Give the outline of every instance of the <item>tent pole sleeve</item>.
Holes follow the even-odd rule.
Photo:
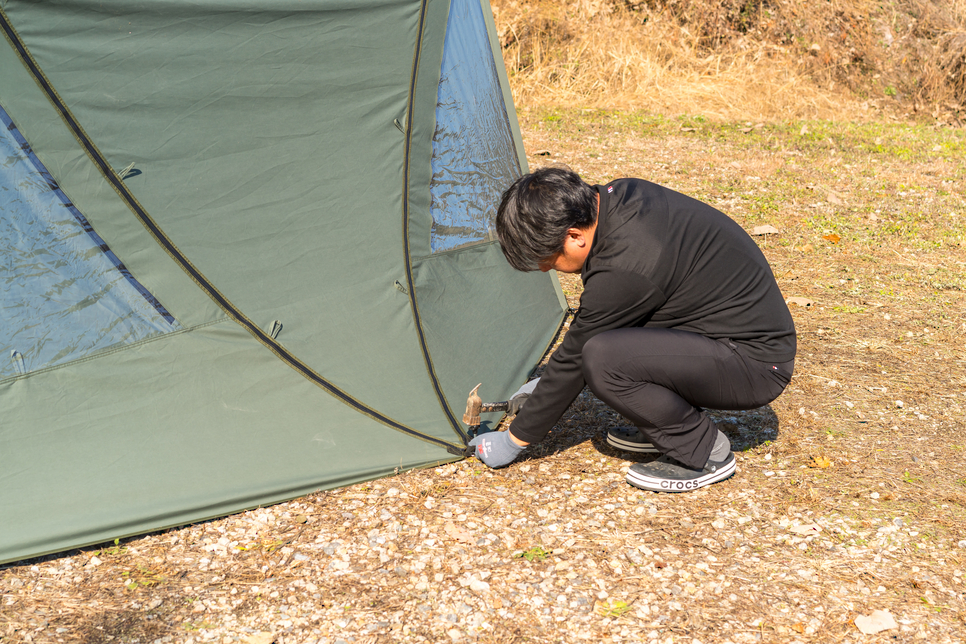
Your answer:
[[[412,267],[412,256],[409,241],[410,197],[410,168],[412,163],[413,117],[416,89],[426,20],[427,0],[422,0],[414,53],[405,126],[406,128],[404,149],[402,215],[403,222],[402,231],[404,256],[408,293],[419,343],[431,382],[442,409],[453,429],[464,445],[468,443],[469,437],[453,413],[443,392],[428,349],[420,316]]]
[[[363,414],[389,427],[443,448],[453,455],[463,456],[464,447],[422,433],[388,417],[357,400],[328,381],[300,360],[245,315],[202,274],[178,248],[137,200],[91,140],[51,84],[11,24],[5,12],[0,7],[0,29],[36,82],[59,113],[67,126],[101,174],[155,240],[195,283],[230,317],[285,363],[331,395]]]

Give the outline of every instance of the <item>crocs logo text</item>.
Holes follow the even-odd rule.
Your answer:
[[[695,481],[661,481],[661,489],[682,490],[689,490],[699,487],[698,483]]]

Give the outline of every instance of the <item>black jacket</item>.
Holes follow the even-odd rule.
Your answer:
[[[793,320],[764,255],[753,240],[738,224],[711,206],[643,179],[620,179],[596,188],[601,199],[596,233],[581,275],[584,287],[578,311],[560,347],[554,352],[538,386],[509,428],[515,437],[531,443],[542,440],[584,387],[581,353],[584,343],[596,334],[612,329],[644,326],[684,330],[715,339],[732,339],[747,356],[762,361],[786,362],[795,358],[796,340]]]

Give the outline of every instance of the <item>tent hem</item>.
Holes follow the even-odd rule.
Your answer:
[[[280,492],[278,496],[256,503],[240,502],[245,504],[236,506],[229,502],[221,504],[233,509],[220,510],[190,520],[176,521],[146,531],[142,529],[119,533],[115,535],[84,542],[64,548],[53,548],[32,554],[24,558],[0,559],[0,568],[14,564],[22,564],[34,559],[57,554],[65,554],[73,550],[79,550],[109,543],[115,539],[119,540],[133,538],[215,520],[259,508],[283,503],[323,491],[339,489],[357,484],[386,478],[387,474],[395,472],[395,470],[379,470],[378,474],[370,472],[357,479],[353,477],[352,481],[330,487],[321,487],[317,484],[298,487],[288,491]],[[415,465],[398,473],[432,468],[463,460],[465,455],[448,459],[441,459]]]

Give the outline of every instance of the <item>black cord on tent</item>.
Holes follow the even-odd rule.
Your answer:
[[[101,152],[93,143],[46,77],[10,23],[5,13],[0,7],[0,29],[17,52],[21,60],[80,144],[106,180],[155,240],[192,280],[232,319],[240,325],[284,362],[315,384],[352,408],[382,424],[440,447],[455,456],[463,456],[464,446],[454,444],[418,431],[381,413],[349,395],[324,378],[292,354],[275,339],[246,316],[213,285],[187,258],[140,204],[115,170],[109,165]]]
[[[533,378],[543,367],[543,365],[553,351],[564,329],[569,324],[568,320],[572,320],[580,310],[569,306],[556,332],[537,365],[531,372],[528,380]]]

